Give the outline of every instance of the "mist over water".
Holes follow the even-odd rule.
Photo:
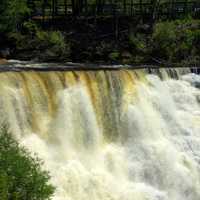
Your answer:
[[[51,182],[58,188],[52,200],[200,200],[200,89],[200,76],[189,73],[182,74],[177,69],[173,73],[163,70],[156,74],[148,74],[144,71],[119,70],[117,71],[88,71],[58,72],[7,72],[0,74],[0,122],[9,123],[11,129],[16,138],[31,151],[37,153],[44,161],[44,167],[49,170],[52,177]]]

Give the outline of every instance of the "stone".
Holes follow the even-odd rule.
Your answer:
[[[0,58],[0,64],[2,65],[3,64],[7,64],[8,62],[6,59],[2,58]]]

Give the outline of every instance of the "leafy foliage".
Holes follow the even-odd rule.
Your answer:
[[[175,27],[174,23],[169,22],[161,23],[163,22],[156,24],[152,37],[153,43],[152,42],[153,47],[157,54],[159,52],[158,56],[159,55],[165,59],[170,59],[172,55],[171,55],[176,45],[176,36]]]
[[[37,48],[45,50],[45,54],[51,59],[61,58],[61,59],[65,60],[69,57],[70,51],[70,46],[65,39],[63,34],[59,31],[49,31],[51,32],[38,31],[36,34],[36,38],[35,40],[37,44]]]
[[[27,23],[26,26],[26,30],[30,34],[22,34],[18,32],[9,34],[10,39],[11,39],[15,42],[17,53],[22,52],[22,54],[26,53],[28,52],[30,56],[29,60],[32,57],[36,57],[40,60],[50,61],[55,60],[68,60],[69,57],[71,52],[70,45],[63,35],[64,34],[59,31],[42,31],[36,28],[34,24],[32,25],[31,23]]]
[[[156,25],[153,32],[152,37],[152,56],[156,57],[172,62],[185,62],[185,61],[189,62],[193,62],[192,58],[199,59],[200,54],[199,50],[200,38],[200,30],[199,32],[200,25],[200,21],[198,20],[187,19],[185,20],[177,20],[169,22],[161,22],[157,24]]]
[[[110,60],[113,61],[118,61],[120,57],[120,53],[117,51],[113,51],[115,52],[111,52],[109,55]]]
[[[21,23],[25,17],[30,11],[28,7],[27,6],[27,1],[25,0],[0,0],[1,7],[0,10],[1,15],[0,16],[0,31],[5,32],[14,31],[14,32],[18,30],[20,28],[21,24]]]
[[[46,32],[44,31],[38,31],[36,34],[36,38],[41,45],[48,46],[52,46],[54,48],[59,48],[62,52],[62,50],[64,51],[66,47],[65,44],[64,36],[63,36],[61,32],[57,31]]]
[[[24,148],[19,145],[13,138],[9,132],[7,128],[3,127],[0,132],[0,194],[1,200],[46,200],[50,198],[54,191],[54,187],[48,183],[50,177],[47,171],[41,170],[42,161],[36,157],[31,157],[28,151]]]

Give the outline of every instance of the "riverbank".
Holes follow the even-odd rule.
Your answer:
[[[104,65],[117,65],[121,64],[136,65],[143,65],[146,63],[154,65],[163,65],[168,66],[173,65],[190,66],[200,66],[200,52],[199,48],[200,42],[200,20],[189,19],[187,19],[155,23],[153,27],[143,24],[136,25],[127,32],[120,33],[117,39],[111,35],[106,35],[103,37],[96,32],[89,29],[88,24],[81,27],[77,25],[72,29],[65,31],[41,30],[37,25],[30,21],[25,24],[20,32],[9,33],[0,38],[0,57],[7,59],[13,59],[38,62],[56,62],[63,63],[67,62],[80,63],[92,63]]]

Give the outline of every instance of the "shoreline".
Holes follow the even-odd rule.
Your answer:
[[[149,71],[150,72],[153,70],[167,68],[165,69],[186,68],[190,68],[191,70],[196,69],[200,74],[200,65],[198,66],[190,65],[192,66],[183,66],[175,64],[164,64],[160,65],[152,64],[134,64],[130,65],[126,64],[105,64],[85,63],[71,63],[73,62],[55,63],[50,62],[44,63],[40,63],[32,61],[26,61],[12,60],[0,59],[0,72],[13,71],[19,72],[22,71],[39,71],[43,72],[54,71],[85,71],[90,70],[88,71],[107,70],[119,70],[123,69],[132,70],[145,69]]]

